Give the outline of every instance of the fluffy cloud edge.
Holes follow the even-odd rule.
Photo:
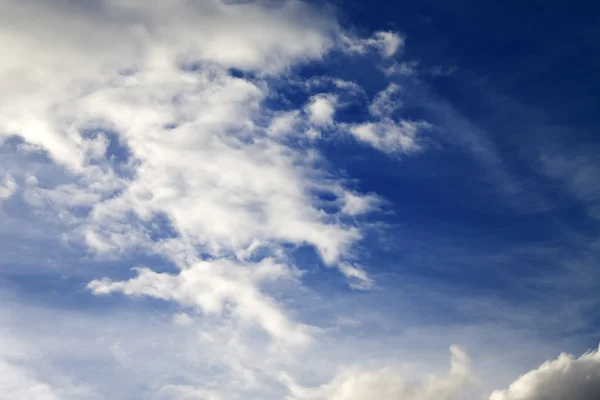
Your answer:
[[[575,400],[595,400],[600,398],[600,348],[586,353],[577,358],[571,354],[561,353],[556,359],[545,362],[537,368],[522,375],[513,382],[507,389],[494,391],[490,396],[488,400],[562,400],[566,399]]]

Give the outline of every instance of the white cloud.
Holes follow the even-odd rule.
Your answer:
[[[319,16],[302,3],[294,1],[285,2],[279,7],[265,7],[255,4],[234,4],[213,0],[191,4],[183,1],[172,2],[167,6],[158,1],[103,1],[88,9],[88,5],[75,6],[68,2],[54,6],[42,1],[23,2],[10,0],[1,0],[3,12],[0,18],[0,57],[4,60],[0,69],[0,88],[4,94],[0,104],[3,110],[0,120],[0,135],[19,134],[30,144],[42,148],[56,161],[78,170],[93,151],[92,142],[81,137],[79,130],[92,122],[109,123],[111,115],[102,115],[106,108],[95,112],[98,107],[118,105],[98,102],[108,100],[103,95],[115,95],[110,100],[122,103],[138,101],[152,106],[151,110],[128,107],[113,111],[121,116],[128,113],[132,124],[138,119],[156,124],[178,122],[167,120],[168,105],[174,98],[169,96],[191,82],[174,67],[178,65],[196,66],[216,64],[224,68],[235,67],[266,72],[276,72],[296,62],[320,57],[331,46],[331,36],[337,28],[334,23]],[[133,93],[122,93],[125,87],[138,90]],[[134,75],[122,76],[119,71],[130,71]],[[216,113],[212,117],[218,119],[222,114]],[[48,43],[55,43],[50,50]]]
[[[358,140],[372,146],[377,149],[387,153],[409,153],[421,150],[421,146],[418,140],[418,135],[421,131],[430,127],[427,123],[420,121],[415,122],[411,121],[403,120],[397,123],[388,118],[375,122],[368,122],[349,126],[349,132]]]
[[[404,38],[393,32],[387,31],[376,33],[375,37],[380,41],[381,51],[384,57],[390,57],[396,54],[399,49],[404,45]]]
[[[189,242],[217,255],[238,251],[248,246],[256,239],[262,242],[283,241],[316,246],[326,263],[335,263],[345,247],[360,237],[358,230],[327,222],[329,217],[311,205],[313,157],[310,152],[293,151],[273,138],[263,137],[254,120],[265,94],[263,88],[245,80],[229,77],[222,69],[210,69],[201,73],[190,73],[157,66],[140,73],[134,82],[100,89],[78,100],[69,113],[71,126],[84,128],[89,120],[101,120],[115,129],[134,161],[135,180],[119,178],[109,167],[87,163],[85,154],[75,162],[65,161],[84,175],[80,185],[41,191],[55,203],[73,205],[73,201],[94,203],[83,234],[90,246],[100,251],[119,251],[134,245],[139,247],[139,240],[131,240],[142,235],[128,221],[132,215],[147,222],[157,215],[168,215],[176,231]],[[71,134],[81,144],[68,151],[75,156],[90,146],[78,130]],[[175,128],[165,127],[170,123],[176,123]],[[177,97],[177,104],[170,102]]]
[[[366,143],[379,150],[389,154],[396,153],[409,153],[423,150],[418,136],[424,131],[431,128],[430,124],[424,121],[413,121],[406,119],[400,119],[397,123],[393,117],[394,112],[402,107],[402,102],[398,95],[402,92],[402,87],[392,82],[383,90],[378,93],[370,103],[368,108],[370,115],[375,119],[372,121],[347,125],[347,130],[359,141]]]
[[[385,73],[389,76],[397,75],[406,76],[414,76],[419,75],[420,71],[419,66],[419,62],[415,60],[405,61],[400,63],[396,63],[389,67],[385,69]]]
[[[402,103],[400,99],[393,97],[402,91],[402,89],[398,84],[390,83],[387,88],[377,94],[376,96],[369,106],[369,110],[370,114],[376,117],[389,117],[398,109],[402,107]]]
[[[87,286],[96,294],[108,294],[112,292],[121,292],[128,295],[143,295],[178,302],[185,307],[194,307],[204,314],[222,314],[228,305],[233,306],[233,318],[258,324],[276,340],[293,345],[307,344],[311,337],[302,325],[293,323],[284,315],[282,310],[268,297],[261,293],[259,285],[265,281],[280,278],[294,278],[294,273],[287,267],[267,259],[257,264],[241,265],[225,260],[198,263],[182,271],[177,275],[158,273],[146,268],[137,268],[138,276],[126,282],[112,282],[110,280],[94,281]]]
[[[302,62],[319,60],[336,44],[351,52],[377,51],[384,57],[391,57],[403,46],[403,38],[390,32],[377,32],[370,40],[348,39],[336,23],[302,2],[289,1],[273,4],[209,0],[200,2],[112,0],[93,2],[0,0],[0,91],[0,139],[15,136],[22,140],[20,150],[46,156],[63,175],[56,181],[23,167],[25,201],[38,213],[45,213],[64,223],[67,241],[85,244],[93,253],[113,257],[145,251],[178,268],[172,274],[141,267],[130,280],[95,279],[87,286],[95,294],[122,293],[129,296],[144,296],[177,303],[178,307],[155,342],[143,341],[153,333],[113,324],[108,330],[90,317],[78,317],[87,330],[85,346],[71,346],[75,336],[53,342],[58,326],[48,331],[46,353],[57,343],[64,359],[79,350],[77,361],[104,364],[114,380],[139,379],[130,385],[170,396],[229,399],[252,390],[266,393],[276,371],[284,370],[296,357],[289,354],[314,342],[318,330],[297,320],[281,293],[286,285],[295,285],[301,274],[289,262],[286,253],[290,247],[311,246],[326,265],[337,267],[355,289],[369,289],[374,283],[362,266],[348,264],[352,245],[362,238],[361,226],[352,218],[378,208],[378,196],[355,193],[321,169],[324,161],[308,139],[316,139],[319,128],[337,129],[334,118],[339,94],[316,94],[305,105],[279,113],[268,107],[272,94],[271,80]],[[417,133],[421,123],[395,123],[387,117],[392,107],[382,94],[370,107],[376,121],[353,125],[350,130],[358,139],[387,152],[418,150]],[[7,363],[1,365],[16,398],[68,399],[67,392],[39,379],[38,372]],[[202,365],[204,374],[220,374],[218,381],[232,384],[215,391],[198,373]],[[16,189],[14,178],[6,177],[0,187],[0,197],[10,197]],[[362,92],[356,84],[332,78],[334,87],[354,93]],[[152,365],[153,346],[162,348],[162,366]],[[320,193],[333,197],[334,211],[321,206]],[[110,330],[125,329],[117,341]],[[229,68],[240,68],[242,77],[234,77]],[[16,392],[27,388],[37,393]],[[196,358],[194,351],[210,360]],[[105,273],[94,269],[97,278]]]
[[[562,353],[557,359],[546,362],[536,369],[521,376],[506,389],[493,392],[488,400],[561,400],[565,399],[576,400],[594,400],[600,398],[600,349],[585,354],[578,358]]]
[[[255,3],[230,3],[214,0],[193,3],[176,1],[165,4],[157,0],[151,0],[146,2],[105,0],[93,7],[89,5],[74,6],[65,1],[60,2],[71,14],[66,13],[62,7],[55,7],[40,1],[24,3],[11,0],[3,0],[3,32],[23,33],[23,37],[2,36],[7,45],[25,44],[30,48],[51,40],[60,45],[53,48],[53,54],[44,51],[26,55],[45,62],[60,63],[59,55],[67,55],[70,63],[77,53],[117,61],[117,58],[127,58],[127,53],[133,51],[127,62],[142,54],[149,43],[169,46],[169,52],[174,55],[178,53],[181,62],[215,62],[224,66],[248,69],[274,70],[287,67],[290,62],[318,57],[332,44],[333,35],[337,30],[335,23],[299,1],[287,1],[276,7],[265,7]],[[23,53],[10,54],[8,47],[5,67],[11,67],[19,63]],[[22,22],[16,24],[15,18]]]
[[[306,107],[310,122],[316,126],[320,127],[332,125],[336,106],[337,99],[334,95],[321,94],[312,97]]]
[[[341,272],[348,278],[350,279],[350,285],[353,289],[360,290],[367,290],[373,288],[374,282],[360,266],[352,265],[345,263],[341,263],[339,267]]]
[[[373,211],[377,210],[382,201],[378,196],[371,194],[367,195],[363,195],[358,193],[353,193],[349,191],[343,191],[343,202],[342,213],[352,216],[356,216],[364,214]]]
[[[268,130],[268,134],[273,136],[290,135],[296,135],[296,130],[301,121],[300,116],[300,112],[296,110],[293,111],[283,112],[275,116],[270,123]]]
[[[306,136],[310,139],[308,140],[314,141],[320,138],[321,136],[321,132],[318,130],[311,127],[306,130]]]
[[[450,373],[446,376],[438,377],[432,376],[428,379],[420,382],[416,382],[408,378],[400,371],[390,368],[373,371],[365,371],[358,369],[347,369],[338,374],[331,382],[318,388],[308,389],[297,386],[293,383],[289,383],[295,399],[318,400],[359,400],[368,399],[391,400],[462,400],[467,389],[474,381],[474,375],[471,370],[469,358],[463,350],[456,346],[451,346],[452,358]]]
[[[176,313],[178,314],[174,315],[173,320],[176,324],[183,326],[188,326],[192,324],[193,324],[193,319],[186,313]]]
[[[345,37],[346,49],[347,52],[352,53],[364,54],[370,49],[375,49],[380,53],[382,57],[388,58],[394,56],[399,50],[403,48],[405,41],[404,37],[401,36],[394,32],[384,31],[374,32],[371,38],[359,40],[353,38]]]
[[[29,372],[18,367],[4,362],[0,362],[0,390],[2,398],[11,399],[49,400],[59,400],[63,398],[50,386],[45,383],[38,380]]]

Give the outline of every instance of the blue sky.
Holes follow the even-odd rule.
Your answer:
[[[599,66],[597,10],[571,3],[443,1],[401,2],[338,0],[330,2],[125,1],[109,0],[89,3],[0,0],[0,89],[0,237],[0,398],[43,400],[115,399],[460,400],[592,400],[600,396],[600,339],[599,257],[600,199],[599,120],[595,108]]]

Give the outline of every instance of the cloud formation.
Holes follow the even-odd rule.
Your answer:
[[[373,371],[363,371],[352,369],[345,370],[336,376],[331,382],[316,389],[303,389],[291,386],[296,399],[317,400],[356,400],[369,399],[392,400],[443,400],[462,399],[466,390],[474,381],[473,374],[470,367],[470,361],[466,353],[456,345],[451,347],[452,358],[450,371],[447,376],[438,377],[432,376],[427,380],[420,382],[412,381],[399,371],[389,368]]]
[[[311,98],[309,103],[307,106],[307,110],[309,117],[309,121],[313,124],[319,127],[322,126],[327,126],[332,124],[335,111],[336,101],[336,97],[332,95],[316,95]]]
[[[294,68],[309,62],[322,62],[331,51],[348,58],[366,55],[376,60],[394,57],[403,47],[403,37],[391,32],[376,32],[372,37],[358,38],[345,32],[333,17],[302,2],[292,0],[271,4],[266,2],[105,0],[89,3],[0,0],[0,90],[0,142],[15,142],[21,155],[44,160],[58,172],[50,177],[32,164],[20,165],[0,179],[0,199],[18,197],[30,211],[62,225],[61,242],[83,246],[94,259],[117,258],[140,253],[157,257],[173,271],[160,273],[150,267],[137,267],[134,278],[113,277],[101,271],[86,287],[95,295],[118,293],[133,297],[153,298],[176,304],[169,323],[183,330],[198,330],[198,320],[204,324],[198,340],[220,354],[221,380],[234,381],[224,394],[193,379],[184,384],[166,383],[153,391],[168,397],[232,398],[269,380],[295,358],[288,354],[311,345],[320,329],[296,320],[286,303],[276,296],[287,286],[299,287],[303,271],[288,254],[294,249],[311,249],[322,265],[337,268],[352,289],[367,290],[376,286],[367,269],[353,261],[353,247],[364,235],[359,219],[383,204],[377,195],[358,193],[326,168],[327,163],[314,144],[321,131],[346,132],[348,126],[336,120],[339,96],[363,94],[359,85],[332,77],[316,76],[303,87],[307,99],[296,103],[273,104],[277,88],[295,81]],[[417,133],[382,114],[374,117],[373,135],[356,136],[379,149],[407,152],[414,148]],[[67,396],[47,383],[36,383],[33,372],[12,368],[7,361],[4,386],[21,396],[53,400]],[[136,356],[118,340],[109,346],[110,358],[125,370],[135,363]],[[37,393],[18,393],[25,385]]]
[[[392,82],[383,90],[379,92],[369,104],[368,110],[373,120],[348,126],[349,131],[358,141],[369,145],[383,152],[390,154],[407,154],[421,150],[422,146],[419,142],[421,134],[432,127],[428,122],[420,120],[411,120],[399,118],[393,114],[403,107],[401,96],[403,89],[398,85]]]
[[[409,153],[421,150],[422,148],[417,139],[421,130],[429,128],[429,124],[422,122],[401,121],[400,123],[396,123],[388,118],[375,122],[368,122],[355,125],[350,128],[350,132],[358,141],[366,143],[383,152],[390,153]]]
[[[372,37],[364,39],[359,39],[343,36],[343,40],[346,46],[345,48],[346,52],[363,54],[367,52],[371,49],[376,49],[383,57],[388,58],[392,57],[403,48],[405,42],[404,37],[394,32],[386,31],[381,31],[375,33]]]
[[[177,302],[185,306],[194,308],[207,315],[220,315],[228,304],[232,307],[233,313],[231,317],[259,325],[276,340],[294,345],[306,344],[310,339],[304,327],[289,320],[277,304],[260,291],[260,284],[265,280],[274,280],[280,278],[293,278],[293,273],[287,266],[274,263],[272,260],[266,259],[257,264],[240,265],[227,260],[217,260],[209,262],[200,262],[182,271],[177,276],[165,273],[157,273],[147,268],[137,268],[137,277],[125,282],[112,282],[110,280],[94,281],[87,286],[96,294],[108,294],[114,292],[121,292],[127,295],[138,296],[143,295]]]
[[[42,373],[75,361],[104,366],[103,374],[113,371],[108,381],[122,379],[151,398],[190,399],[284,398],[329,400],[388,399],[420,400],[461,399],[474,378],[467,355],[454,346],[449,374],[419,381],[408,377],[400,368],[351,367],[347,359],[331,382],[323,384],[325,374],[315,373],[317,384],[302,386],[295,380],[316,364],[314,356],[307,368],[299,362],[312,345],[326,337],[325,330],[298,317],[295,309],[304,306],[289,295],[310,292],[301,286],[304,272],[313,265],[298,265],[292,254],[305,251],[319,266],[331,267],[356,295],[377,288],[377,280],[354,252],[365,232],[361,217],[385,207],[384,199],[352,189],[346,180],[330,170],[317,141],[348,138],[392,156],[424,151],[422,136],[432,126],[424,121],[403,118],[402,86],[390,84],[370,100],[358,84],[330,76],[296,77],[296,69],[308,63],[322,63],[332,52],[338,57],[368,57],[370,62],[391,61],[403,51],[404,37],[392,32],[375,32],[371,37],[358,38],[343,30],[331,15],[325,15],[304,2],[159,1],[107,0],[93,2],[0,0],[0,91],[0,142],[17,141],[20,154],[41,159],[57,171],[52,178],[27,164],[0,176],[0,200],[23,200],[32,216],[46,215],[62,226],[61,241],[85,247],[90,259],[117,258],[139,253],[156,257],[154,265],[136,266],[132,278],[93,268],[94,276],[80,286],[105,301],[107,294],[161,300],[169,305],[157,312],[161,332],[147,330],[149,318],[137,327],[124,323],[129,317],[113,314],[113,320],[92,325],[88,316],[73,316],[69,326],[90,325],[83,343],[71,347],[72,338],[52,340],[59,324],[52,325],[44,351],[58,347],[47,368],[28,368],[36,361],[0,356],[0,393],[37,400],[108,398],[105,381],[103,396],[84,386],[65,384]],[[493,393],[491,400],[533,400],[531,393],[543,393],[539,369],[505,391]],[[362,104],[364,113],[351,122],[344,122],[344,106]],[[301,88],[300,100],[285,98],[287,85]],[[99,378],[81,373],[77,378],[93,386]],[[130,389],[118,398],[132,398]]]
[[[595,350],[576,358],[572,355],[563,353],[557,359],[546,362],[536,369],[524,374],[511,384],[508,389],[495,391],[490,395],[489,400],[561,400],[565,399],[578,400],[592,400],[600,398],[600,350]]]

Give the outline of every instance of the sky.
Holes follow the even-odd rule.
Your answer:
[[[575,2],[436,0],[405,2],[343,0],[0,0],[0,353],[0,400],[248,400],[595,400],[600,398],[600,147],[596,93],[600,89],[599,14],[594,5]]]

